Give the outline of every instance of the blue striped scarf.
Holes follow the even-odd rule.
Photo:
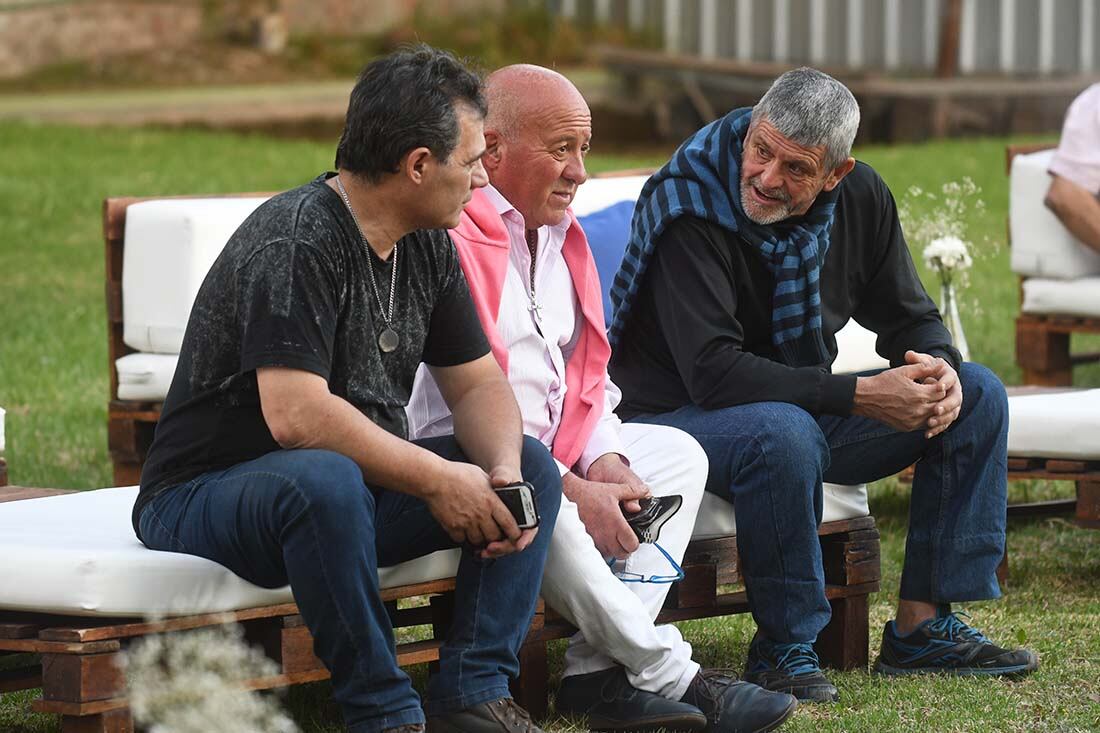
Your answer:
[[[614,312],[608,336],[613,347],[621,336],[657,239],[671,222],[684,214],[698,217],[736,233],[757,252],[776,281],[772,302],[772,340],[783,363],[792,366],[820,365],[830,360],[823,341],[819,276],[828,247],[839,186],[828,192],[822,191],[806,214],[764,227],[751,221],[742,210],[739,171],[744,141],[750,122],[752,108],[739,108],[703,128],[682,144],[670,161],[647,181],[636,204],[631,227],[631,236],[610,292]]]

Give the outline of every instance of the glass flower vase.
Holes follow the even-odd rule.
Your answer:
[[[964,361],[970,361],[970,352],[959,314],[958,305],[958,297],[953,283],[943,283],[941,289],[941,314],[944,323],[951,336],[955,347],[961,355]]]

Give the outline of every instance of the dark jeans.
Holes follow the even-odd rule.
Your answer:
[[[140,527],[145,544],[152,549],[182,552],[209,558],[256,585],[271,588],[289,585],[314,639],[314,650],[332,674],[334,694],[353,733],[368,733],[425,720],[419,699],[407,675],[397,666],[392,628],[379,592],[377,567],[393,565],[455,545],[421,500],[404,494],[366,486],[359,467],[344,455],[324,450],[277,451],[226,470],[207,473],[162,493],[141,512]],[[429,714],[450,712],[509,695],[508,678],[518,676],[517,652],[528,628],[539,593],[543,567],[560,502],[560,474],[545,446],[531,438],[524,438],[521,474],[534,485],[541,518],[540,532],[525,551],[487,562],[463,550],[456,581],[454,622],[441,652],[440,671],[430,679],[425,707]],[[465,460],[454,439],[450,436],[415,442],[448,460]]]
[[[862,417],[815,416],[789,403],[761,402],[708,411],[691,405],[669,413],[637,417],[638,421],[675,426],[696,437],[709,457],[710,467],[707,490],[733,502],[737,521],[737,542],[750,605],[759,630],[772,640],[783,643],[814,641],[831,616],[825,594],[821,553],[816,530],[822,519],[823,481],[855,485],[891,475],[917,461],[911,496],[908,538],[900,591],[902,599],[943,603],[1000,597],[996,570],[1005,550],[1008,400],[999,379],[982,365],[962,364],[963,405],[958,418],[945,432],[928,441],[922,431],[900,432],[880,422]]]

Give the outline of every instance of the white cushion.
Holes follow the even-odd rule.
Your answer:
[[[1051,149],[1031,154],[1015,156],[1011,165],[1009,214],[1011,237],[1011,267],[1014,272],[1026,276],[1067,279],[1100,274],[1100,253],[1093,251],[1070,234],[1058,219],[1043,203],[1050,184],[1048,169],[1055,151]]]
[[[861,517],[869,515],[869,509],[866,484],[848,486],[825,483],[823,497],[823,521],[828,522]],[[703,539],[730,535],[736,533],[736,524],[732,504],[724,499],[706,491],[703,496],[693,533],[693,539]]]
[[[838,351],[836,360],[832,363],[832,372],[836,374],[849,373],[854,373],[876,369],[889,368],[889,362],[877,354],[875,350],[876,334],[863,327],[854,320],[850,320],[836,335]]]
[[[173,377],[178,358],[178,354],[162,354],[132,353],[116,360],[116,369],[118,377],[118,399],[160,402],[165,399]]]
[[[1100,389],[1049,394],[1009,396],[1009,419],[1008,456],[1056,458],[1078,460],[1100,460]]]
[[[289,587],[271,590],[252,585],[216,563],[190,555],[149,550],[135,536],[129,521],[137,490],[136,486],[98,490],[24,501],[0,503],[0,608],[91,616],[179,615],[225,611],[293,601]],[[379,581],[384,588],[451,577],[457,572],[459,550],[445,550],[390,568],[379,569]]]
[[[638,197],[644,184],[650,176],[644,175],[600,178],[591,178],[577,189],[576,195],[571,207],[576,216],[584,216],[598,210],[603,209],[622,201],[635,201]]]
[[[1041,314],[1058,314],[1091,317],[1100,317],[1100,277],[1088,277],[1074,280],[1057,280],[1041,278],[1028,278],[1023,281],[1023,295],[1021,309],[1024,313]]]
[[[201,199],[157,200],[138,203],[127,207],[123,267],[123,341],[138,352],[179,353],[191,308],[198,290],[209,269],[229,238],[247,216],[263,202],[265,198]]]

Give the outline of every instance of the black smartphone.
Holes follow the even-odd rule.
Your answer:
[[[498,496],[511,513],[520,529],[527,529],[537,527],[540,523],[532,485],[527,482],[519,482],[494,489]]]
[[[657,541],[661,529],[666,522],[678,511],[682,504],[682,495],[669,495],[661,497],[649,497],[638,500],[641,507],[639,512],[628,514],[624,511],[624,516],[628,524],[642,543],[653,543]]]

